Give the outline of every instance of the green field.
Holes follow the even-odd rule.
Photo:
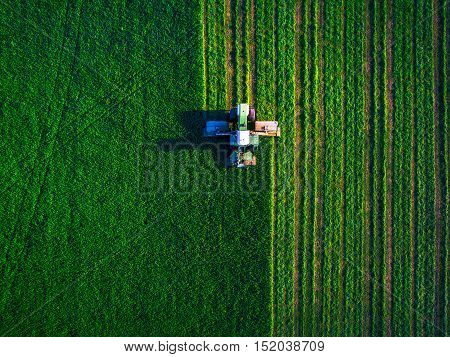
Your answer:
[[[0,3],[0,334],[7,336],[375,336],[449,336],[448,241],[448,67],[450,6],[446,0],[375,1],[293,0],[41,1],[30,2],[7,0]],[[265,137],[257,152],[258,166],[245,170],[225,169],[214,147],[201,138],[202,114],[230,108],[243,101],[255,105],[259,119],[278,120],[283,135],[276,140]]]

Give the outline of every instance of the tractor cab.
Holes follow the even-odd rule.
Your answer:
[[[256,111],[247,104],[243,103],[231,109],[225,120],[215,120],[207,121],[202,134],[207,137],[229,136],[229,153],[227,159],[227,166],[232,167],[243,168],[256,165],[256,157],[254,153],[259,144],[259,136],[280,136],[280,129],[277,121],[256,121]]]

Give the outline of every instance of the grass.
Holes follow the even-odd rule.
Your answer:
[[[13,336],[206,335],[312,336],[448,335],[447,245],[448,231],[447,86],[447,2],[440,0],[392,4],[386,0],[328,1],[208,0],[138,3],[101,1],[56,3],[45,0],[30,7],[19,1],[10,0],[0,4],[0,196],[0,333]],[[256,106],[259,119],[279,120],[283,135],[276,140],[264,137],[258,151],[258,165],[248,170],[227,170],[219,163],[214,147],[201,141],[201,110],[221,110],[244,100]]]

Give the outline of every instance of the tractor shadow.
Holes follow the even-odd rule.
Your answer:
[[[207,120],[215,120],[219,121],[228,119],[229,112],[224,110],[199,110],[195,111],[187,111],[179,113],[179,121],[182,125],[184,130],[183,135],[178,138],[170,139],[160,139],[157,144],[158,150],[166,152],[178,152],[184,150],[207,150],[211,151],[215,164],[219,168],[224,168],[226,164],[229,147],[229,136],[215,137],[203,137],[203,129]]]

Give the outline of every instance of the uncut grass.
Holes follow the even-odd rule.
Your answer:
[[[36,129],[47,124],[41,117],[47,118],[50,138],[56,140],[52,147],[45,140],[39,149],[45,159],[41,163],[39,155],[30,182],[31,192],[23,196],[22,184],[9,194],[22,207],[18,216],[13,245],[3,263],[5,270],[2,280],[7,287],[1,301],[3,334],[19,319],[26,316],[69,284],[69,288],[7,334],[14,335],[241,335],[268,334],[269,316],[264,314],[268,299],[266,274],[261,274],[268,266],[268,244],[260,238],[265,228],[255,224],[264,218],[264,195],[249,200],[246,207],[240,208],[241,192],[225,197],[222,204],[217,205],[217,197],[222,191],[209,195],[199,190],[183,195],[172,194],[174,190],[182,190],[180,183],[172,181],[162,194],[139,195],[137,179],[150,169],[145,161],[137,165],[136,157],[144,142],[144,151],[156,155],[151,145],[162,139],[177,139],[180,135],[188,136],[190,129],[180,125],[182,112],[201,108],[204,102],[201,39],[201,11],[198,3],[186,4],[182,7],[174,3],[166,7],[154,4],[131,7],[87,4],[69,9],[69,15],[80,13],[80,35],[70,33],[68,47],[73,50],[79,42],[76,62],[69,51],[63,51],[54,101],[50,105],[50,117],[42,114],[32,122]],[[178,177],[187,177],[200,166],[203,180],[211,180],[210,170],[216,170],[211,152],[160,153],[165,169],[175,162],[179,163]],[[137,78],[127,83],[123,92],[111,84],[124,82],[123,78],[133,78],[133,73]],[[122,98],[144,81],[145,86],[121,102]],[[53,118],[66,123],[57,134]],[[37,82],[47,73],[36,68],[33,62]],[[101,75],[89,75],[86,64],[96,68]],[[217,61],[216,72],[223,73],[224,64]],[[2,211],[3,222],[15,211]],[[110,46],[102,46],[98,39],[110,39]],[[27,64],[18,62],[17,72],[27,76],[20,66]],[[41,12],[39,17],[27,16],[39,22],[44,19]],[[2,82],[2,90],[6,91],[11,82]],[[44,15],[56,19],[51,8]],[[55,66],[56,51],[48,63]],[[25,91],[25,95],[35,99],[36,93]],[[2,235],[8,234],[8,226],[2,225]],[[56,37],[63,26],[54,25]],[[174,17],[181,26],[172,28]],[[156,18],[155,23],[149,24],[147,18]],[[18,32],[26,33],[30,29],[23,27]],[[113,31],[124,24],[124,31]],[[235,226],[236,215],[242,224]],[[133,61],[121,61],[129,56]],[[250,270],[244,266],[251,261]]]

